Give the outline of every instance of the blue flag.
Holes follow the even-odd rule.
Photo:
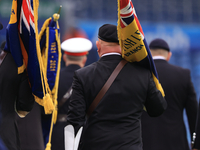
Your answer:
[[[10,20],[8,25],[6,29],[6,44],[4,50],[10,52],[11,52],[12,55],[17,65],[18,69],[18,74],[22,73],[26,67],[25,66],[25,62],[23,60],[22,51],[20,41],[21,40],[19,34],[19,29],[18,27],[20,18],[20,14],[21,10],[22,0],[13,0],[12,5]],[[26,51],[25,53],[27,54]]]
[[[30,84],[35,99],[40,105],[44,106],[45,112],[47,114],[51,114],[54,110],[57,104],[57,92],[59,76],[60,68],[61,53],[60,42],[60,36],[58,22],[59,17],[56,15],[46,21],[43,27],[42,27],[40,35],[38,35],[37,20],[38,22],[38,14],[39,0],[13,0],[12,5],[10,20],[6,30],[6,40],[5,51],[11,52],[12,55],[17,65],[18,69],[18,74],[22,73],[26,68]]]

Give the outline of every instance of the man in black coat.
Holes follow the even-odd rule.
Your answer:
[[[62,51],[63,50],[64,51],[63,58],[63,59],[65,63],[65,67],[62,68],[60,74],[59,84],[58,91],[58,114],[57,121],[53,129],[52,138],[52,143],[51,141],[52,146],[52,150],[65,150],[64,145],[64,128],[66,125],[68,108],[69,102],[69,98],[65,100],[67,101],[65,102],[63,101],[63,97],[67,92],[70,96],[70,91],[72,84],[74,72],[79,69],[85,66],[85,64],[87,60],[87,55],[89,50],[91,50],[92,46],[92,42],[87,39],[83,38],[71,38],[66,40],[61,44]]]
[[[31,88],[30,88],[26,71],[20,74],[18,74],[18,68],[11,54],[12,53],[6,52],[3,50],[0,55],[0,104],[1,108],[0,109],[2,117],[1,116],[0,132],[0,136],[9,150],[20,150],[19,138],[16,120],[15,121],[15,116],[16,112],[21,117],[25,117],[32,108],[34,103],[34,98],[32,94]]]
[[[41,121],[42,121],[42,117],[43,107],[41,106],[36,102],[35,102],[33,107],[29,114],[24,118],[20,118],[20,117],[16,115],[16,118],[18,127],[20,144],[21,149],[19,150],[44,150],[45,148],[43,136]]]
[[[7,150],[7,149],[4,143],[1,138],[0,136],[0,149],[3,150]],[[0,50],[0,54],[3,49],[5,45],[5,43],[4,41],[1,45]],[[0,30],[4,29],[3,28],[3,26],[1,22],[0,23]],[[1,123],[1,119],[2,121],[1,116],[1,110],[0,113],[0,125]],[[1,109],[1,104],[0,107]],[[1,65],[1,61],[0,63]]]
[[[183,117],[183,111],[185,108],[187,115],[189,125],[191,137],[192,139],[192,135],[195,130],[195,126],[197,113],[197,103],[196,94],[192,83],[189,69],[184,69],[180,67],[169,64],[168,62],[171,56],[170,49],[168,45],[164,40],[160,39],[156,39],[151,42],[149,46],[154,60],[160,82],[162,86],[165,93],[165,98],[167,102],[168,106],[165,112],[160,116],[156,118],[151,118],[144,112],[142,116],[142,134],[144,149],[145,150],[189,150],[189,147],[187,139],[186,130]]]
[[[117,33],[117,29],[116,25],[106,24],[99,28],[98,40],[96,43],[98,49],[97,51],[100,57],[99,61],[76,71],[73,80],[73,89],[70,101],[67,122],[69,125],[65,127],[65,143],[66,149],[73,147],[77,147],[78,139],[82,126],[84,126],[78,150],[142,150],[141,125],[140,119],[145,105],[146,109],[150,116],[158,116],[163,113],[166,108],[167,104],[160,91],[156,87],[151,74],[149,70],[140,66],[136,63],[127,63],[118,75],[112,84],[91,115],[86,119],[86,112],[98,93],[101,89],[115,68],[119,63],[123,59],[121,55],[121,48],[119,44]],[[74,135],[76,138],[75,143],[72,142]]]

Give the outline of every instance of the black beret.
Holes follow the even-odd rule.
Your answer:
[[[149,48],[152,49],[156,49],[160,48],[165,50],[170,51],[169,44],[168,46],[167,42],[162,39],[158,38],[156,39],[155,39],[149,44]]]
[[[3,26],[1,22],[0,23],[0,30],[4,29],[3,28]]]
[[[99,28],[98,37],[100,39],[107,42],[112,42],[119,43],[118,38],[117,30],[117,26],[109,24],[105,24],[103,25]]]

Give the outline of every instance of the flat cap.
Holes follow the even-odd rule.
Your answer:
[[[109,42],[119,43],[117,31],[117,26],[115,25],[109,24],[105,24],[103,25],[99,28],[98,37],[100,39],[104,41]]]
[[[90,49],[91,51],[92,47],[92,42],[89,40],[85,38],[72,38],[68,39],[61,43],[61,47],[62,49],[65,53],[65,54],[73,56],[82,56],[87,54]]]
[[[158,38],[156,39],[155,39],[149,44],[149,48],[152,49],[159,49],[157,48],[163,49],[169,51],[170,51],[169,44],[168,46],[167,42],[162,39]]]

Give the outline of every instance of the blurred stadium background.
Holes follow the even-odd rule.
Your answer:
[[[167,41],[173,54],[170,61],[171,63],[191,70],[191,76],[197,93],[197,97],[199,100],[200,92],[200,1],[198,0],[132,0],[134,6],[138,17],[142,26],[148,44],[153,38],[162,38]],[[97,60],[98,59],[95,42],[97,39],[98,28],[105,23],[111,23],[117,25],[117,0],[40,0],[39,13],[39,18],[38,23],[40,28],[45,20],[53,15],[54,13],[58,11],[60,5],[62,5],[61,16],[60,21],[59,19],[61,34],[61,41],[73,35],[72,31],[77,30],[78,34],[82,34],[90,39],[94,45],[88,57],[87,65]],[[9,21],[12,0],[0,0],[0,21],[4,24],[4,29],[0,33],[0,43],[4,41],[5,39],[6,30],[5,29]],[[82,31],[78,31],[79,28]]]

